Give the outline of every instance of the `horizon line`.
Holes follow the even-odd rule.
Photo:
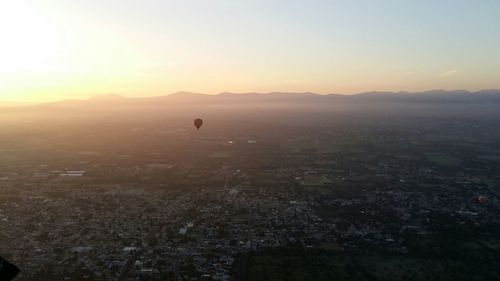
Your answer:
[[[435,89],[411,91],[409,90],[375,90],[352,93],[342,93],[332,92],[324,93],[304,91],[292,92],[294,91],[281,91],[259,92],[229,92],[227,91],[211,94],[192,91],[176,91],[171,93],[165,94],[143,96],[123,95],[111,92],[109,93],[98,94],[86,97],[73,97],[49,100],[0,100],[0,105],[3,106],[13,107],[22,106],[34,105],[65,101],[86,101],[94,99],[113,96],[117,98],[132,99],[143,99],[159,97],[164,97],[183,94],[191,94],[209,96],[218,96],[226,94],[239,95],[257,94],[260,95],[283,94],[308,94],[324,96],[332,95],[349,96],[353,96],[372,93],[382,93],[405,94],[420,94],[439,91],[442,92],[462,92],[475,93],[487,91],[500,91],[500,88],[484,88],[476,90],[454,89],[446,90],[448,89]]]

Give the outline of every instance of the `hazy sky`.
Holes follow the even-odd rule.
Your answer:
[[[177,0],[0,0],[0,100],[46,100],[89,96],[110,92],[128,96],[159,95],[181,90],[209,93],[227,91],[238,92],[301,91],[349,93],[373,90],[479,89],[500,87],[500,0],[304,0],[300,1],[288,0]]]

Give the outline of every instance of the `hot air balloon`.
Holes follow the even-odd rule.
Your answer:
[[[478,197],[478,201],[480,204],[484,204],[487,203],[488,199],[487,200],[486,196],[480,196]]]
[[[203,120],[199,118],[198,118],[194,120],[194,125],[199,131],[199,129],[202,125],[203,124]]]

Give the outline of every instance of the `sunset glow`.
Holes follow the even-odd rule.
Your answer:
[[[178,91],[189,91],[213,94],[221,92],[268,92],[275,91],[333,93],[353,93],[375,90],[480,89],[500,87],[497,75],[500,71],[500,30],[500,3],[496,1],[376,1],[228,1],[219,0],[205,1],[102,1],[22,0],[18,1],[3,1],[0,5],[0,101],[11,100],[43,101],[70,98],[82,98],[110,92],[128,96],[143,96],[162,95]]]

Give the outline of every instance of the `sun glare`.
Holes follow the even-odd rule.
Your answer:
[[[0,33],[2,40],[0,47],[0,72],[2,75],[28,71],[45,71],[54,67],[55,59],[61,39],[59,35],[55,24],[51,23],[49,19],[37,12],[35,8],[27,5],[23,5],[14,1],[4,1],[0,6]]]

